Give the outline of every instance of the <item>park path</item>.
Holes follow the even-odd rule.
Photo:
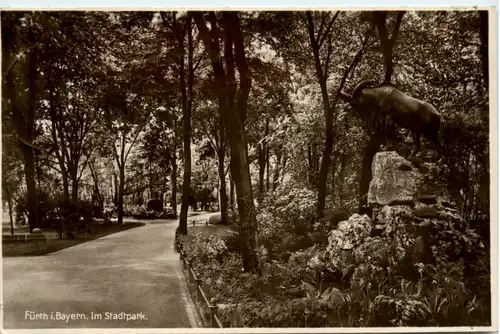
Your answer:
[[[179,259],[173,248],[175,231],[177,220],[156,220],[149,222],[144,226],[113,234],[47,255],[35,257],[12,257],[3,259],[3,300],[4,328],[100,328],[184,328],[196,326],[195,318],[189,306],[185,284],[182,278]],[[115,313],[142,314],[138,320],[107,319],[105,312]],[[57,314],[74,315],[84,319],[63,320],[50,318],[57,318]],[[30,319],[27,313],[32,310],[40,318],[48,317],[49,319]],[[91,319],[92,313],[103,316]]]

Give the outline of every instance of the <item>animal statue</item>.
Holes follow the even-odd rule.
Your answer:
[[[363,80],[356,86],[351,94],[341,91],[341,97],[349,103],[356,110],[361,113],[366,110],[371,110],[381,113],[381,116],[390,116],[394,123],[411,131],[414,144],[414,148],[409,158],[414,157],[418,152],[420,148],[420,140],[421,134],[437,146],[439,153],[441,153],[441,142],[440,138],[441,116],[439,112],[429,103],[412,97],[405,94],[391,84],[385,83],[375,86],[371,86],[376,83],[371,80]]]

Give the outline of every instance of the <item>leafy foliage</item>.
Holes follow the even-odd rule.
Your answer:
[[[387,57],[380,25],[373,12],[240,12],[236,13],[138,12],[2,12],[2,194],[20,221],[25,215],[34,227],[37,207],[42,228],[51,225],[70,234],[94,217],[129,216],[149,219],[176,216],[179,185],[187,185],[184,194],[193,209],[216,209],[230,213],[233,226],[246,227],[235,233],[227,231],[213,236],[197,235],[182,238],[186,252],[208,292],[221,303],[220,314],[225,326],[439,326],[488,324],[490,308],[489,227],[490,222],[489,107],[487,72],[487,41],[482,30],[485,18],[477,11],[431,11],[382,14],[387,32],[398,31],[391,38],[392,83],[405,93],[432,104],[442,114],[442,161],[422,148],[422,166],[438,165],[432,185],[450,194],[450,203],[441,202],[432,208],[397,206],[384,207],[373,220],[356,209],[362,193],[364,159],[379,123],[367,124],[339,98],[339,88],[349,92],[360,80],[387,78]],[[409,133],[402,128],[383,135],[382,150],[408,151]],[[145,208],[147,198],[171,207],[154,212]],[[208,21],[213,34],[204,40],[200,28]],[[245,196],[235,196],[234,183],[245,190]],[[235,169],[235,155],[246,161]],[[241,267],[257,267],[255,272],[243,272]],[[241,39],[240,50],[229,36]],[[220,49],[217,57],[210,53],[211,47]],[[241,262],[251,253],[252,264]],[[238,204],[252,209],[238,211]],[[233,173],[243,170],[243,178]]]

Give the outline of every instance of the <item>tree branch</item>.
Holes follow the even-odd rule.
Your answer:
[[[398,14],[396,20],[395,26],[391,35],[391,37],[389,40],[391,45],[391,49],[393,47],[398,35],[398,33],[400,29],[402,21],[402,19],[405,13],[404,11],[400,11],[402,12],[398,12]]]
[[[337,11],[327,27],[323,36],[322,37],[321,39],[319,35],[318,36],[319,41],[318,44],[318,48],[321,49],[322,45],[326,38],[329,34],[332,26],[338,16],[340,12],[341,11]]]

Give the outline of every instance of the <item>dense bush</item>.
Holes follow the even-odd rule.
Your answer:
[[[489,213],[489,141],[487,127],[489,122],[475,115],[465,114],[454,114],[448,117],[443,128],[444,170],[444,179],[450,193],[460,209],[462,216],[466,219],[489,219]],[[487,106],[484,110],[472,110],[469,112],[479,114],[488,112]]]
[[[148,219],[167,218],[167,212],[163,210],[159,211],[145,209],[147,208],[142,205],[124,205],[123,209],[124,213],[124,216],[135,217],[133,218],[140,219]]]
[[[259,207],[260,211],[257,217],[260,226],[259,235],[263,244],[266,248],[270,259],[276,259],[284,256],[286,258],[291,252],[312,246],[313,242],[309,234],[312,230],[314,220],[316,205],[316,193],[306,188],[291,187],[280,187],[273,193],[266,196]]]
[[[62,233],[61,226],[69,239],[73,238],[75,234],[86,229],[87,225],[92,222],[96,209],[90,201],[83,201],[65,203],[63,196],[51,196],[45,192],[39,192],[39,198],[38,213],[39,215],[41,228],[52,228]],[[16,207],[16,215],[18,219],[23,217],[28,214],[27,200],[22,197]]]

